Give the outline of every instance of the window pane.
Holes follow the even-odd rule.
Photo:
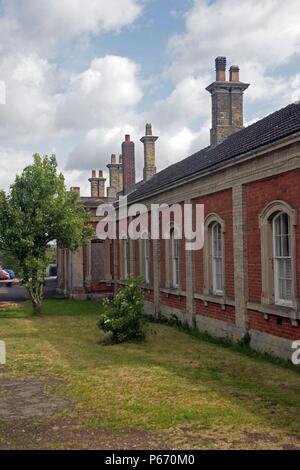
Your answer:
[[[292,264],[291,258],[279,258],[276,260],[277,268],[277,273],[278,291],[277,296],[279,300],[286,300],[290,301],[293,297],[292,292],[292,288],[293,284],[292,279]]]
[[[179,240],[175,237],[177,237],[177,233],[176,230],[172,230],[171,235],[171,257],[172,275],[171,280],[172,278],[173,287],[178,287],[179,283]]]
[[[282,222],[282,235],[289,235],[289,216],[286,214],[282,214],[281,218]]]
[[[213,290],[215,293],[219,293],[223,291],[223,269],[222,238],[222,232],[221,225],[218,223],[213,224],[211,233],[212,235],[212,263],[213,285]]]

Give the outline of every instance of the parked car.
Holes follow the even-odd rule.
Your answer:
[[[0,269],[0,281],[7,281],[15,279],[15,274],[13,270],[9,269],[3,269],[1,266]],[[8,287],[12,287],[12,283],[7,283],[6,286]]]

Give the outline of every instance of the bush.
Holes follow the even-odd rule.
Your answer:
[[[103,303],[103,311],[97,323],[98,327],[104,331],[112,333],[112,337],[115,342],[124,342],[137,339],[141,340],[145,338],[146,334],[146,320],[144,314],[144,300],[141,288],[142,280],[141,278],[133,278],[129,277],[127,286],[119,291],[112,301],[106,300]]]

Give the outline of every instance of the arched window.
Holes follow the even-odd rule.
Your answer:
[[[144,278],[145,284],[149,284],[150,280],[150,243],[148,235],[145,231],[141,237],[141,262],[142,274]]]
[[[173,288],[178,288],[179,286],[179,245],[178,232],[176,228],[172,228],[171,233],[170,242],[171,240],[170,247],[171,263],[170,269],[171,267],[171,283]]]
[[[262,294],[261,303],[271,305],[273,304],[288,307],[295,307],[295,289],[296,285],[295,260],[296,245],[295,238],[295,227],[297,224],[296,211],[288,204],[283,201],[271,201],[260,215],[261,245]]]
[[[225,245],[224,239],[225,227],[225,222],[219,215],[212,213],[206,217],[205,221],[204,232],[203,268],[204,282],[204,287],[203,291],[205,295],[225,296],[225,269],[224,265],[225,255],[224,249]]]
[[[211,225],[211,231],[212,253],[212,281],[213,293],[216,295],[222,295],[224,290],[223,281],[223,257],[222,228],[220,223],[216,222]]]
[[[279,305],[292,305],[293,301],[293,286],[292,263],[291,238],[291,227],[289,215],[283,212],[279,212],[273,219],[273,248],[274,270],[274,285],[275,303]]]

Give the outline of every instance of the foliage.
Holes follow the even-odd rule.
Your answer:
[[[126,287],[120,290],[112,301],[106,300],[103,303],[103,311],[97,323],[99,328],[106,332],[111,332],[113,340],[120,343],[136,339],[144,339],[146,335],[146,325],[144,313],[144,300],[142,290],[141,291],[142,278],[135,278],[129,277],[128,282]]]
[[[28,291],[32,300],[33,308],[36,313],[41,311],[45,270],[49,262],[47,252],[50,243],[56,240],[61,247],[75,250],[84,243],[92,233],[91,227],[87,224],[89,217],[83,206],[78,200],[78,194],[66,191],[64,178],[62,174],[58,174],[56,158],[54,155],[41,157],[37,153],[34,157],[34,163],[24,169],[21,175],[17,176],[7,195],[3,190],[0,194],[0,249],[5,250],[18,260],[24,284]]]

